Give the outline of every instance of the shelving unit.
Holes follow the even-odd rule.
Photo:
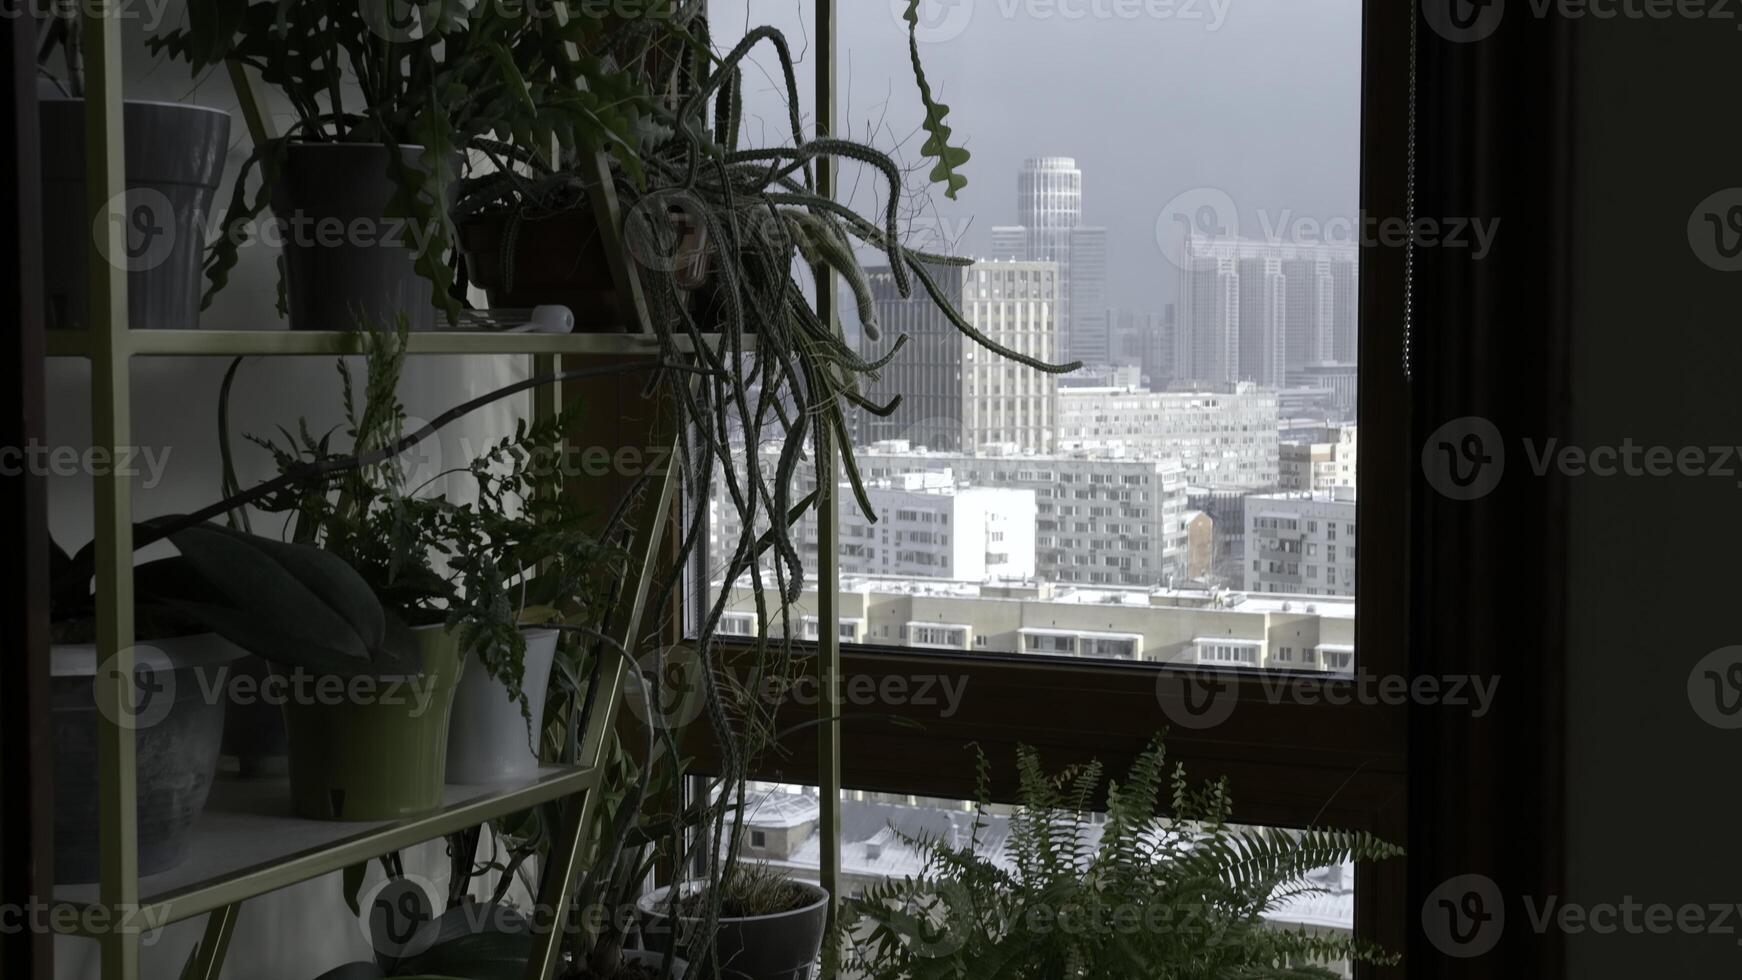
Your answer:
[[[100,724],[98,743],[100,878],[95,885],[56,889],[53,923],[74,922],[65,932],[99,944],[102,980],[139,980],[141,927],[208,916],[193,966],[196,980],[217,980],[242,901],[546,802],[563,801],[563,828],[551,843],[538,902],[553,921],[566,915],[628,664],[606,651],[576,768],[543,770],[534,780],[493,787],[450,787],[443,807],[415,818],[379,823],[320,822],[290,817],[283,783],[219,781],[194,832],[194,855],[177,869],[143,879],[139,876],[136,819],[137,770],[133,730],[120,724]],[[135,357],[343,355],[361,353],[360,337],[346,332],[130,330],[125,270],[96,256],[125,254],[121,214],[124,186],[120,0],[90,0],[82,6],[86,91],[87,203],[93,226],[107,229],[107,249],[91,252],[90,329],[47,333],[46,355],[90,361],[92,447],[113,453],[130,444],[131,363]],[[109,718],[127,718],[133,672],[132,489],[125,477],[112,472],[93,477],[98,661],[110,666],[96,678],[95,696]],[[660,352],[633,274],[620,259],[613,270],[639,323],[637,332],[604,334],[490,333],[442,330],[412,334],[407,351],[414,354],[532,356],[536,374],[552,372],[559,356],[656,357]],[[824,628],[817,660],[820,726],[825,886],[837,897],[839,769],[838,636]],[[668,522],[678,501],[678,471],[672,467],[647,502],[651,516],[629,550],[639,562],[618,638],[624,649],[635,649]],[[834,0],[815,0],[819,26],[818,117],[825,133],[834,115]],[[536,936],[528,980],[551,980],[559,963],[561,930],[545,929]],[[835,481],[833,457],[825,453],[818,466],[820,528],[834,534]],[[232,66],[245,117],[257,140],[267,134],[268,120],[243,71]],[[837,577],[833,548],[823,548],[817,573],[826,615],[832,615]],[[594,201],[609,236],[618,228],[615,196],[604,179]],[[820,313],[831,323],[835,315],[832,270],[817,269]],[[548,385],[533,394],[535,413],[553,412],[557,394]],[[103,913],[111,928],[84,929],[89,912]],[[821,187],[833,188],[833,168],[825,166]]]
[[[51,923],[99,943],[102,980],[138,980],[141,930],[206,914],[208,922],[193,963],[197,980],[217,980],[241,903],[248,899],[547,802],[564,802],[563,828],[554,838],[545,864],[539,906],[555,922],[567,914],[626,670],[622,657],[605,650],[575,768],[547,768],[530,780],[490,787],[449,787],[443,806],[430,813],[396,821],[369,823],[312,821],[288,816],[288,791],[282,781],[219,781],[193,833],[192,856],[175,869],[142,880],[138,873],[135,746],[132,728],[103,722],[98,737],[100,880],[94,885],[57,888]],[[126,272],[91,253],[90,329],[47,333],[46,354],[90,361],[92,446],[113,452],[130,444],[129,407],[133,357],[360,354],[360,336],[344,332],[131,330],[127,321]],[[94,476],[98,659],[112,668],[98,675],[95,694],[110,718],[127,718],[133,668],[132,487],[113,472]],[[112,0],[95,0],[84,8],[88,209],[110,236],[107,254],[122,255],[120,208],[124,188],[120,19],[111,13]],[[411,335],[408,351],[417,354],[532,356],[536,373],[550,373],[561,355],[649,357],[660,353],[642,304],[635,302],[639,332],[606,334],[488,333],[442,330]],[[629,552],[641,557],[618,638],[624,649],[634,649],[677,480],[675,467],[652,494],[652,515]],[[559,965],[561,929],[544,929],[535,938],[528,980],[550,980]],[[548,385],[533,394],[535,413],[553,412],[558,400]],[[245,106],[257,107],[241,73],[233,72]],[[263,119],[256,109],[244,112],[259,138]]]

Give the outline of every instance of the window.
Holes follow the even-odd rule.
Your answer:
[[[868,787],[945,798],[971,791],[972,768],[957,763],[960,745],[1074,739],[1079,718],[1132,744],[1167,726],[1192,758],[1215,765],[1287,767],[1277,786],[1235,785],[1236,796],[1288,820],[1382,829],[1403,770],[1399,713],[1378,705],[1333,706],[1297,696],[1301,671],[1396,673],[1399,655],[1397,556],[1372,554],[1361,596],[1355,595],[1357,512],[1376,542],[1395,540],[1401,529],[1373,524],[1357,499],[1401,500],[1409,461],[1396,458],[1399,385],[1383,368],[1395,367],[1402,286],[1396,253],[1333,240],[1365,215],[1403,213],[1397,160],[1361,161],[1360,146],[1392,147],[1402,116],[1362,118],[1363,86],[1403,92],[1408,19],[1381,4],[1339,0],[1310,5],[1259,0],[1261,13],[1210,31],[1113,15],[1038,23],[1028,8],[956,28],[940,3],[921,53],[959,135],[975,133],[977,113],[994,114],[977,141],[960,201],[918,192],[903,219],[912,242],[985,258],[961,278],[965,317],[1015,346],[1088,361],[1083,377],[1046,380],[970,348],[958,364],[892,363],[883,378],[919,416],[864,420],[850,435],[867,480],[950,471],[953,494],[1015,494],[961,506],[881,505],[882,528],[903,527],[902,561],[856,573],[843,556],[839,614],[864,617],[858,643],[841,650],[845,669],[879,677],[938,674],[968,681],[962,710],[948,717],[903,705],[926,735],[858,733],[842,748]],[[840,64],[853,66],[836,117],[841,127],[878,132],[911,164],[905,44],[880,5],[839,5]],[[1119,90],[1135,133],[1169,133],[1165,147],[1136,136],[1109,143],[1081,105],[1104,100]],[[1215,725],[1190,729],[1177,719],[1199,684],[1234,706]],[[899,322],[917,358],[918,311],[876,286],[885,343]],[[946,552],[900,512],[925,510],[955,533],[947,562],[922,565],[917,554]],[[1020,312],[1003,297],[1027,276],[1056,292],[1045,313]],[[1021,267],[999,276],[1000,244],[1071,270]],[[1279,300],[1280,339],[1234,312]],[[1307,446],[1297,485],[1283,492],[1286,443]],[[870,172],[842,164],[842,193],[872,193]],[[746,91],[747,118],[784,119],[783,110]],[[1049,194],[1079,233],[1074,243],[1039,200]],[[942,417],[956,437],[946,445],[919,433]],[[1358,421],[1372,433],[1358,471],[1352,453]],[[1319,466],[1323,445],[1348,446],[1351,458]],[[1315,315],[1302,320],[1287,304],[1308,297]],[[788,756],[801,768],[813,754],[798,746]],[[1194,92],[1190,99],[1151,97],[1149,91]],[[808,17],[780,23],[796,39]],[[1054,66],[1038,92],[1034,65]],[[815,610],[814,582],[800,604]],[[858,330],[848,302],[843,329]]]

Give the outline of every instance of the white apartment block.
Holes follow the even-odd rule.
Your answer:
[[[1060,388],[1058,394],[1058,422],[1060,449],[1123,453],[1136,457],[1177,459],[1189,484],[1209,488],[1270,489],[1278,483],[1278,453],[1277,404],[1275,392],[1249,384],[1239,384],[1222,391],[1151,391],[1139,388]]]
[[[1357,460],[1357,425],[1331,425],[1300,433],[1298,438],[1285,438],[1279,449],[1279,487],[1285,491],[1318,491],[1341,487],[1354,488],[1356,484]]]
[[[1183,577],[1186,552],[1185,483],[1177,462],[1083,455],[1016,454],[971,456],[963,454],[934,452],[897,440],[857,449],[858,466],[866,479],[890,479],[905,473],[950,473],[960,486],[1023,490],[1035,495],[1036,577],[1051,582],[1155,587]]]
[[[994,355],[954,328],[917,284],[911,297],[902,298],[888,269],[868,272],[884,337],[878,344],[864,343],[862,353],[869,360],[880,356],[897,334],[908,334],[908,345],[875,378],[864,383],[864,395],[881,404],[901,395],[902,405],[887,419],[861,412],[857,420],[858,442],[897,438],[945,449],[971,451],[988,444],[1012,444],[1031,452],[1049,452],[1055,444],[1056,377]],[[1053,262],[980,261],[968,266],[933,268],[941,288],[972,326],[999,344],[1044,361],[1058,361],[1059,271]]]
[[[1074,587],[1037,583],[968,583],[863,577],[842,579],[837,606],[842,636],[859,642],[943,650],[1032,654],[1241,668],[1350,671],[1354,660],[1354,600],[1349,598],[1267,595],[1225,591]],[[747,588],[736,589],[729,608],[754,633],[755,607]],[[799,615],[815,623],[815,582],[808,584],[798,603]]]
[[[865,490],[878,519],[873,524],[844,483],[839,491],[838,558],[841,573],[984,581],[990,579],[1031,579],[1036,573],[1036,503],[1033,491],[990,487],[958,487],[951,472],[910,473],[872,482]],[[814,521],[806,520],[801,531],[804,543],[801,553],[809,565],[819,550]]]
[[[1324,491],[1257,494],[1245,497],[1244,587],[1247,592],[1319,596],[1355,596],[1356,587],[1356,495],[1353,487],[1337,487]]]

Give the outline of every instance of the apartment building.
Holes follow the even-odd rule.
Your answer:
[[[952,472],[906,473],[872,481],[865,490],[877,519],[876,523],[862,510],[846,484],[840,486],[837,554],[842,574],[868,574],[972,580],[1032,578],[1036,573],[1036,500],[1032,490],[976,486],[957,486]],[[807,562],[813,562],[819,550],[815,520],[806,519],[799,529]]]
[[[884,339],[860,342],[866,359],[880,358],[895,335],[907,334],[908,346],[873,379],[864,380],[864,395],[883,404],[899,396],[902,404],[888,418],[862,412],[856,416],[857,442],[896,438],[945,449],[971,451],[988,444],[1012,444],[1033,452],[1051,451],[1055,444],[1056,377],[996,356],[959,331],[916,284],[911,295],[902,297],[893,276],[886,268],[867,270]],[[1047,362],[1057,361],[1061,290],[1058,265],[1050,261],[993,261],[931,270],[945,296],[978,331],[1005,347]]]
[[[961,486],[1024,490],[1034,494],[1036,576],[1049,582],[1138,586],[1163,585],[1172,578],[1183,579],[1187,540],[1183,475],[1176,461],[1097,456],[1089,454],[1011,454],[974,456],[929,451],[898,440],[857,449],[858,466],[867,479],[893,478],[905,473],[949,472]]]
[[[1355,488],[1357,467],[1357,427],[1353,425],[1327,425],[1296,433],[1286,431],[1279,447],[1279,488],[1284,491],[1317,491],[1340,487]]]
[[[1353,487],[1336,486],[1328,490],[1255,494],[1245,498],[1244,587],[1248,592],[1322,596],[1354,596],[1356,589],[1356,495]]]
[[[1224,590],[1059,587],[1045,582],[1005,583],[922,581],[867,576],[842,578],[837,607],[842,625],[862,642],[945,650],[1038,654],[1192,665],[1274,669],[1348,671],[1354,666],[1354,599],[1247,593]],[[755,608],[747,587],[736,591],[728,613],[754,632]],[[812,583],[798,603],[814,622],[817,595]]]
[[[1241,489],[1271,489],[1278,484],[1278,413],[1275,393],[1247,382],[1212,390],[1153,391],[1132,386],[1059,388],[1058,395],[1058,430],[1061,449],[1118,452],[1137,457],[1177,459],[1188,482],[1196,486]]]

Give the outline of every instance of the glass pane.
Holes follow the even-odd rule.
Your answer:
[[[1051,375],[992,354],[951,325],[916,283],[907,296],[885,253],[861,248],[867,301],[881,334],[861,330],[856,302],[843,285],[844,316],[865,357],[883,356],[902,333],[907,345],[863,392],[872,402],[902,401],[887,418],[860,411],[852,435],[870,509],[840,491],[841,638],[930,649],[1287,670],[1352,671],[1356,533],[1357,243],[1373,230],[1358,214],[1361,3],[1260,0],[1231,10],[1230,5],[922,2],[917,50],[958,142],[972,152],[957,199],[930,182],[923,111],[909,59],[902,3],[840,4],[840,126],[886,154],[903,178],[895,189],[877,166],[844,165],[841,198],[880,224],[891,199],[908,247],[970,257],[968,265],[926,265],[940,290],[985,337],[1040,362],[1082,361],[1080,369]],[[766,21],[801,39],[813,25],[805,3],[717,0],[711,6],[724,31]],[[786,108],[770,73],[746,87],[746,114],[764,135],[782,133]],[[798,549],[813,576],[818,542],[807,522]],[[725,513],[718,540],[737,540]]]
[[[974,802],[848,790],[842,793],[842,897],[865,898],[869,889],[910,878],[926,878],[936,873],[919,841],[930,840],[958,849],[971,846],[1001,873],[1016,872],[1018,845],[1013,833],[1016,807],[993,805],[981,816]],[[806,881],[817,881],[820,853],[816,787],[774,783],[751,783],[742,846],[743,860],[768,864]],[[1340,863],[1307,872],[1297,883],[1297,893],[1283,898],[1261,917],[1266,927],[1328,937],[1352,937],[1354,920],[1354,864]],[[1066,909],[1050,910],[1042,900],[1027,904],[1029,928],[1072,928],[1085,935],[1092,930],[1127,932],[1206,929],[1214,914],[1201,904],[1190,910],[1195,920],[1135,901],[1091,915]],[[931,935],[939,959],[964,942],[961,923],[950,924],[961,903],[978,901],[963,888],[949,885],[917,890],[938,931]],[[1105,813],[1084,814],[1085,839],[1092,847],[1100,845],[1106,828]],[[1344,977],[1352,976],[1351,963],[1341,958],[1315,962]],[[1065,918],[1043,922],[1051,910]]]

